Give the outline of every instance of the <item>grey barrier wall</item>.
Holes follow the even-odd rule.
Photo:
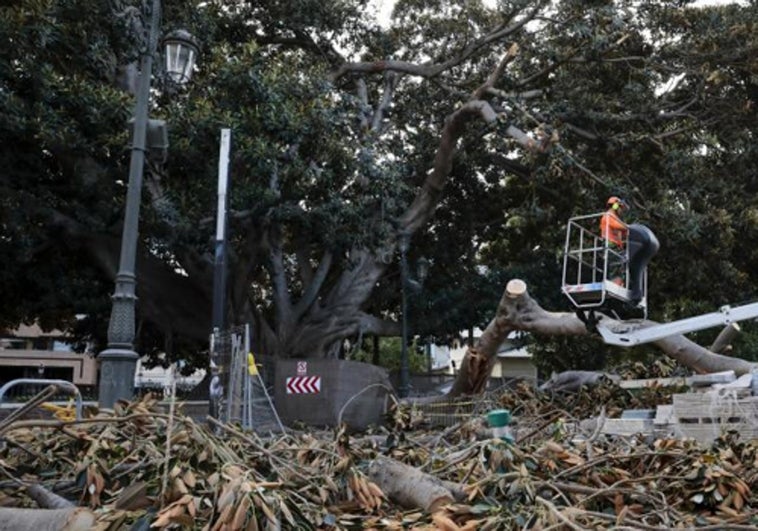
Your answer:
[[[352,361],[328,359],[324,360],[313,360],[284,359],[276,361],[274,384],[274,393],[276,409],[283,422],[290,425],[298,421],[313,426],[337,426],[341,420],[354,430],[362,430],[371,425],[378,425],[384,423],[384,414],[391,404],[392,387],[386,369],[369,364]]]

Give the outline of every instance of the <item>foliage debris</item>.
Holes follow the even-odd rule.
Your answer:
[[[727,433],[707,448],[693,441],[639,436],[622,438],[582,432],[580,411],[606,414],[653,398],[656,389],[637,397],[610,384],[569,396],[550,395],[524,387],[502,393],[499,401],[515,413],[517,438],[514,444],[490,437],[480,417],[445,428],[431,428],[413,421],[413,407],[403,405],[396,409],[387,426],[353,434],[345,426],[333,430],[291,431],[284,435],[264,436],[217,422],[199,423],[180,413],[171,418],[151,396],[78,420],[17,420],[5,431],[0,464],[6,479],[1,481],[0,504],[4,507],[36,507],[25,486],[38,485],[95,511],[99,530],[185,528],[215,530],[250,529],[434,529],[453,530],[626,528],[631,529],[719,528],[754,529],[758,522],[754,492],[758,484],[758,444]],[[380,455],[411,466],[452,486],[457,499],[429,514],[420,509],[400,507],[369,479],[368,467]],[[665,402],[668,390],[658,389],[657,399]]]

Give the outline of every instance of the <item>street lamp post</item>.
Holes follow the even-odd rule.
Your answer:
[[[160,0],[152,0],[149,10],[149,26],[147,40],[141,54],[139,83],[137,88],[133,130],[133,139],[118,273],[116,277],[112,308],[108,329],[108,347],[99,354],[100,368],[99,401],[100,407],[112,407],[118,399],[129,399],[133,398],[134,378],[138,356],[134,349],[135,328],[136,282],[135,272],[139,214],[148,125],[148,113],[153,59],[157,46],[161,12]],[[168,74],[175,81],[186,81],[192,70],[197,50],[190,39],[175,36],[166,39]],[[178,57],[184,57],[185,61],[180,63]],[[170,58],[177,58],[172,66]]]
[[[410,241],[410,235],[406,232],[402,232],[399,239],[401,284],[401,356],[399,396],[402,398],[408,397],[410,390],[410,372],[409,355],[407,346],[408,340],[408,294],[409,288],[415,291],[420,291],[423,282],[427,274],[429,261],[422,257],[418,261],[417,275],[418,280],[410,278],[407,257],[407,253]]]

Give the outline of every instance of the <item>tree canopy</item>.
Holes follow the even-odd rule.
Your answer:
[[[499,299],[503,280],[516,275],[528,281],[532,295],[546,305],[560,306],[559,274],[565,222],[571,215],[600,211],[607,195],[622,194],[633,204],[633,216],[653,229],[663,246],[650,271],[653,318],[667,320],[725,303],[754,298],[758,255],[751,244],[758,230],[756,121],[758,97],[758,7],[738,4],[693,9],[688,1],[498,1],[493,8],[478,1],[399,0],[386,29],[372,20],[364,0],[296,1],[172,0],[164,4],[164,29],[185,25],[202,40],[201,62],[189,88],[171,92],[156,78],[151,117],[168,120],[171,144],[168,164],[149,163],[143,193],[138,270],[139,352],[166,350],[175,357],[194,352],[209,333],[219,129],[231,127],[229,321],[253,323],[257,351],[282,356],[333,356],[346,338],[399,335],[397,238],[410,234],[410,263],[423,254],[432,259],[431,274],[413,308],[414,331],[441,338],[487,320]],[[4,299],[0,314],[2,325],[35,319],[50,325],[71,322],[73,314],[88,314],[86,333],[102,338],[116,266],[128,161],[128,121],[134,105],[124,80],[139,51],[139,2],[116,0],[94,7],[86,1],[22,0],[0,10],[0,155],[1,247],[6,260],[0,278]]]

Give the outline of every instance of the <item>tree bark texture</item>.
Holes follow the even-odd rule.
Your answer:
[[[420,508],[430,513],[434,512],[441,507],[454,501],[454,496],[450,489],[439,479],[398,461],[380,455],[369,466],[368,475],[392,501],[408,508]]]
[[[709,350],[716,353],[723,354],[729,352],[732,347],[732,343],[738,336],[741,330],[739,324],[735,323],[731,323],[725,327],[724,327],[712,344],[710,345]]]
[[[469,348],[461,364],[460,371],[448,396],[454,396],[479,393],[483,391],[496,358],[497,350],[511,331],[519,330],[541,335],[586,335],[590,333],[583,322],[573,313],[563,312],[551,312],[544,309],[529,295],[526,283],[519,279],[513,279],[507,284],[503,295],[497,307],[496,314],[475,344]],[[738,375],[748,373],[756,365],[747,361],[715,353],[695,343],[681,335],[675,335],[653,342],[666,355],[698,373],[708,373],[732,370]],[[641,326],[651,326],[658,324],[653,321],[644,321]],[[611,324],[618,322],[607,317],[602,318]]]
[[[65,509],[37,509],[15,508],[0,508],[0,531],[88,531],[95,527],[96,519],[94,513],[85,508],[78,507]]]

